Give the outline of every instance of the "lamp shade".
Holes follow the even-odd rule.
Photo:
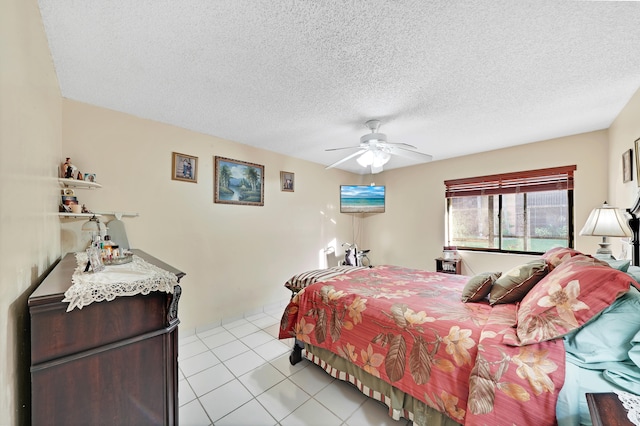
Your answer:
[[[583,236],[622,237],[631,237],[633,234],[628,222],[628,220],[620,209],[610,206],[605,202],[601,207],[593,209],[580,233]]]
[[[99,219],[94,215],[86,222],[82,225],[81,229],[84,233],[89,234],[89,244],[95,241],[96,237],[98,236],[102,237],[106,234],[107,228],[105,224],[101,223]]]
[[[374,157],[373,151],[369,150],[365,151],[360,157],[358,157],[356,161],[363,167],[367,167],[371,165],[373,163]]]
[[[374,152],[374,156],[372,165],[375,167],[381,167],[389,161],[391,157],[391,155],[387,152],[381,150],[377,150]]]
[[[95,217],[97,216],[92,216],[89,220],[83,224],[81,230],[87,232],[99,232],[105,229],[104,225]]]
[[[363,167],[371,166],[376,169],[380,169],[381,171],[383,165],[389,161],[391,157],[390,153],[387,152],[381,149],[369,149],[355,160]]]

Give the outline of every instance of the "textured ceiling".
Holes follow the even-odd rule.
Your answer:
[[[562,136],[607,128],[640,86],[640,2],[542,1],[278,0],[38,0],[63,97],[69,98],[327,165],[347,155],[351,151],[325,152],[327,148],[355,146],[367,131],[364,121],[379,118],[390,142],[410,143],[437,160]],[[339,167],[358,173],[368,172],[351,159]],[[385,169],[411,165],[410,161],[393,158]],[[241,159],[259,163],[259,158]]]

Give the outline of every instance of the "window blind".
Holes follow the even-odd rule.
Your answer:
[[[527,192],[559,190],[574,190],[574,173],[576,165],[566,166],[526,171],[457,179],[444,181],[446,189],[446,198],[457,197],[508,194]]]

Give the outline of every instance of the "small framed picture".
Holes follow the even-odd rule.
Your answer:
[[[258,164],[221,157],[215,156],[214,161],[215,166],[214,173],[214,203],[262,206],[264,205],[264,166]]]
[[[91,247],[86,250],[87,254],[88,261],[85,270],[86,271],[92,270],[94,272],[99,272],[105,269],[103,262],[102,264],[100,249],[96,247]]]
[[[198,157],[188,155],[174,152],[172,154],[172,179],[181,181],[197,183],[197,165]]]
[[[79,204],[78,201],[77,197],[75,195],[71,196],[63,195],[62,197],[61,195],[61,200],[62,204],[66,206],[77,205]]]
[[[635,154],[636,177],[637,184],[640,188],[640,138],[639,138],[634,141]],[[624,174],[624,169],[623,172]]]
[[[294,173],[290,172],[282,171],[281,170],[280,175],[281,191],[290,192],[294,192]]]
[[[84,180],[87,181],[94,183],[98,182],[97,181],[97,178],[95,173],[84,173]]]

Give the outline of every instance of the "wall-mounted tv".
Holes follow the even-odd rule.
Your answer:
[[[385,186],[359,185],[340,185],[340,213],[381,213],[385,212]]]

